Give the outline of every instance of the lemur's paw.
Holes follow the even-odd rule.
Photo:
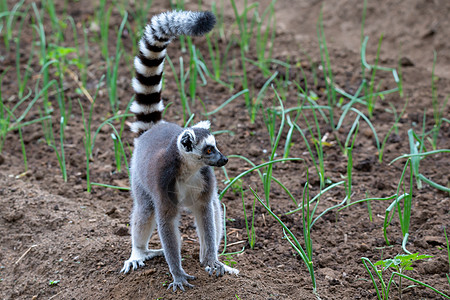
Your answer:
[[[156,250],[135,251],[127,261],[125,261],[124,265],[120,272],[127,273],[129,272],[131,268],[135,271],[138,267],[142,267],[145,266],[144,261],[153,258],[157,256],[163,256],[163,252],[162,248],[161,249]]]
[[[224,275],[225,271],[225,265],[219,261],[213,261],[215,262],[207,263],[206,264],[205,271],[209,273],[210,276],[214,274],[215,273],[217,277],[222,276]]]
[[[205,271],[209,273],[210,276],[214,274],[215,273],[217,277],[222,276],[223,276],[225,272],[236,275],[239,274],[239,270],[236,269],[228,266],[219,261],[214,261],[216,262],[209,263],[205,263],[202,265],[206,265],[205,270]]]
[[[168,287],[169,290],[172,286],[173,292],[176,292],[177,289],[179,289],[184,292],[185,290],[184,286],[189,287],[187,288],[192,288],[195,286],[189,283],[188,284],[188,280],[192,280],[196,278],[195,277],[187,274],[185,272],[185,274],[176,278]]]

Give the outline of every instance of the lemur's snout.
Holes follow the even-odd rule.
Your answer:
[[[225,166],[227,164],[228,160],[229,159],[225,156],[223,154],[219,160],[218,159],[217,166],[220,167]]]

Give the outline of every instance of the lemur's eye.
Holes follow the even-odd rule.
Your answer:
[[[207,148],[206,151],[207,154],[211,154],[212,152],[211,148]]]

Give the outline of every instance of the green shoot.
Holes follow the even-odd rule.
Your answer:
[[[224,262],[227,266],[232,267],[236,264],[238,263],[232,259],[232,255],[228,254],[223,255],[225,256]]]
[[[333,129],[336,128],[334,120],[334,109],[336,105],[336,89],[332,87],[334,86],[334,81],[329,54],[326,41],[323,24],[323,15],[321,9],[319,16],[317,24],[317,32],[319,43],[320,52],[322,69],[323,69],[323,75],[325,79],[327,93],[327,98],[329,109],[330,124]]]
[[[295,236],[292,232],[284,223],[265,203],[251,187],[249,187],[255,197],[259,202],[276,221],[281,225],[283,229],[284,237],[291,245],[298,254],[305,264],[307,268],[311,278],[314,292],[316,291],[317,286],[314,271],[312,259],[312,242],[310,234],[305,235],[305,240],[307,240],[307,251],[305,251]],[[310,229],[309,225],[311,220],[309,219],[309,215],[307,212],[306,217],[307,219],[302,218],[304,227],[306,223],[308,227],[306,230],[308,233]],[[307,199],[306,202],[310,202]]]
[[[242,188],[242,183],[241,185],[241,190],[240,190],[243,206],[244,217],[246,228],[247,235],[249,244],[251,249],[255,249],[254,248],[256,241],[256,232],[254,224],[255,218],[255,209],[256,199],[254,199],[252,206],[252,212],[251,225],[249,226],[245,207],[244,192]]]
[[[448,236],[447,235],[446,228],[444,225],[444,228],[443,228],[446,241],[446,245],[448,254],[449,270],[447,277],[450,275],[450,245]]]
[[[49,81],[49,72],[48,67],[51,62],[48,62],[46,36],[42,19],[38,9],[35,3],[33,1],[32,6],[35,13],[36,19],[37,24],[34,24],[33,27],[37,32],[39,36],[40,52],[40,62],[43,67],[41,71],[43,80],[43,85],[46,86]],[[44,109],[45,114],[48,115],[52,109],[50,107],[51,105],[48,100],[48,94],[46,90],[45,90],[43,95]]]
[[[317,200],[319,202],[322,195],[326,193],[328,191],[338,186],[346,183],[345,181],[342,181],[332,184],[319,192],[318,194],[309,201],[308,205],[310,205],[315,201]],[[305,208],[302,206],[299,207],[284,214],[287,215],[295,213]],[[327,212],[337,207],[341,206],[341,204],[338,205],[327,209],[324,212]],[[313,226],[313,225],[318,218],[316,218],[315,221],[312,222],[311,226]],[[324,214],[325,213],[322,213],[319,217]],[[316,203],[316,208],[318,204],[319,203]]]
[[[272,134],[271,143],[272,149],[269,161],[273,161],[275,157],[276,151],[281,138],[285,122],[285,115],[283,103],[279,96],[277,92],[277,90],[272,87],[278,100],[280,105],[281,115],[281,121],[278,133],[276,138],[275,140]],[[269,202],[271,181],[272,179],[272,170],[273,164],[269,164],[266,171],[263,176],[264,178],[264,191],[266,199],[266,202],[267,206],[270,206]],[[274,124],[275,122],[275,118],[272,120]]]
[[[419,172],[420,160],[429,155],[440,153],[450,153],[450,149],[442,149],[425,152],[421,152],[423,145],[423,138],[420,140],[411,128],[408,132],[409,141],[410,145],[410,150],[411,154],[407,154],[397,157],[389,163],[391,164],[398,160],[403,158],[407,158],[411,160],[412,167],[414,176],[416,178],[416,182],[418,189],[422,189],[422,181],[437,189],[441,190],[445,192],[450,192],[450,189],[433,181],[429,179]],[[418,146],[420,146],[420,151],[418,147]]]
[[[381,47],[382,42],[383,38],[383,34],[381,34],[378,44],[374,68],[372,68],[372,73],[369,85],[367,101],[368,107],[369,117],[372,118],[373,116],[373,111],[375,107],[376,99],[376,97],[373,97],[373,95],[375,84],[375,77],[377,68],[375,67],[378,65]],[[365,46],[365,44],[363,41],[363,45]]]
[[[60,282],[60,280],[50,280],[49,283],[50,286],[58,285]]]
[[[111,59],[108,56],[106,60],[107,62],[107,73],[106,80],[108,88],[109,94],[109,99],[112,111],[114,115],[118,113],[119,107],[119,103],[117,93],[117,85],[119,66],[122,54],[121,45],[121,38],[128,16],[127,12],[125,12],[120,26],[117,34],[116,53],[113,59]]]
[[[21,67],[20,60],[21,57],[20,52],[20,44],[23,25],[26,19],[27,18],[22,18],[19,26],[17,38],[14,39],[16,44],[16,72],[17,80],[19,88],[18,93],[18,98],[22,98],[23,96],[29,80],[33,72],[31,66],[34,55],[35,44],[34,41],[34,34],[33,36],[33,40],[31,44],[31,50],[25,67]],[[29,5],[23,14],[27,15],[29,10]],[[24,72],[20,70],[24,68]],[[23,3],[23,1],[20,2]]]
[[[403,237],[403,249],[406,253],[410,253],[405,247],[409,235],[409,231],[411,212],[411,207],[413,187],[413,170],[412,163],[411,159],[408,159],[403,170],[397,189],[396,198],[386,210],[385,218],[383,226],[383,231],[385,240],[387,245],[391,245],[390,244],[387,237],[387,229],[392,219],[393,215],[390,216],[391,211],[397,209],[398,211],[400,224]],[[404,183],[407,167],[409,166],[410,170],[410,174],[409,191],[404,193],[400,195],[400,190],[403,186],[403,190],[405,190],[405,181]],[[402,213],[400,203],[403,199],[403,211]]]
[[[67,173],[65,156],[64,145],[64,138],[65,120],[63,116],[61,116],[60,123],[60,153],[59,153],[54,140],[48,145],[52,147],[56,154],[59,165],[62,172],[63,178],[64,181],[67,182]],[[50,130],[52,130],[51,127]]]
[[[374,264],[374,266],[380,266],[381,270],[377,271],[381,273],[389,268],[393,268],[400,274],[404,274],[405,271],[412,271],[413,269],[412,264],[418,260],[427,259],[433,257],[430,255],[419,255],[419,252],[414,254],[410,254],[406,255],[402,254],[398,255],[393,259],[388,259],[379,261]],[[398,287],[400,298],[402,294],[402,278],[400,275]],[[388,287],[389,290],[389,284]]]
[[[255,10],[255,16],[257,24],[256,41],[256,52],[258,59],[258,61],[263,63],[268,62],[272,59],[273,48],[276,30],[276,21],[275,17],[274,6],[277,0],[272,0],[260,17],[257,10]],[[267,16],[267,22],[264,30],[262,29],[264,20],[266,20]],[[266,55],[267,45],[270,45],[268,50]]]
[[[382,276],[383,267],[380,271],[368,258],[363,257],[362,259],[364,266],[370,277],[374,286],[379,300],[388,300],[391,285],[394,281],[394,276],[398,276],[400,278],[404,278],[430,289],[442,296],[450,300],[450,297],[441,292],[427,284],[412,278],[402,273],[398,272],[392,272],[387,285]],[[397,264],[407,263],[408,259],[410,261],[415,259],[408,258],[408,256],[402,258],[397,256],[398,258]],[[375,273],[381,286],[381,294],[377,282],[372,274]],[[414,260],[422,259],[417,253],[410,256],[417,258]],[[401,290],[399,290],[400,296],[401,298]],[[382,265],[383,261],[379,264]],[[370,265],[371,271],[369,268]]]
[[[186,123],[187,117],[192,115],[192,113],[190,109],[185,89],[185,83],[189,74],[184,75],[184,66],[182,57],[179,58],[180,66],[180,74],[178,78],[178,76],[173,63],[172,62],[169,56],[165,56],[172,70],[175,81],[177,85],[180,98],[182,106],[183,114],[183,123]]]
[[[109,55],[108,50],[109,50],[108,46],[109,36],[109,25],[110,21],[109,20],[111,15],[112,9],[112,7],[106,9],[106,0],[100,0],[99,5],[100,3],[100,5],[97,11],[97,21],[96,19],[97,24],[100,28],[101,51],[102,54],[106,62],[107,60],[108,62]]]
[[[282,159],[274,160],[257,165],[243,172],[237,176],[233,178],[221,192],[219,195],[219,199],[222,199],[227,190],[231,188],[235,183],[243,177],[256,170],[258,170],[269,165],[280,162],[293,161],[301,161],[304,159],[298,158],[285,158],[287,159]]]
[[[386,144],[389,137],[394,129],[397,131],[398,131],[398,124],[401,118],[404,114],[406,110],[408,104],[408,100],[406,100],[405,104],[400,114],[397,115],[396,111],[394,106],[390,103],[392,110],[395,116],[395,120],[394,123],[388,131],[381,145],[381,147],[379,151],[379,162],[382,163],[383,154],[384,152],[384,148]]]
[[[205,116],[209,116],[214,114],[221,110],[222,109],[231,102],[243,94],[248,94],[249,91],[246,89],[247,90],[243,90],[237,93],[225,101],[218,107],[212,111],[210,112],[204,113]]]
[[[83,124],[84,130],[84,138],[83,140],[85,149],[86,163],[86,170],[87,192],[89,193],[91,192],[90,169],[90,160],[92,155],[93,147],[95,139],[96,138],[92,139],[91,128],[93,111],[95,103],[101,83],[103,82],[104,76],[102,76],[97,87],[93,100],[93,101],[90,105],[89,114],[86,119],[82,103],[78,98],[78,100],[81,110]]]
[[[62,22],[58,19],[56,15],[55,6],[53,0],[46,0],[48,1],[44,1],[43,7],[44,5],[45,11],[46,9],[51,20],[51,25],[52,31],[55,36],[56,42],[60,42],[64,40],[64,37],[63,32],[61,26]]]
[[[258,94],[254,103],[251,108],[251,115],[250,113],[251,118],[250,119],[251,123],[254,123],[256,118],[257,113],[261,108],[262,107],[261,102],[265,94],[265,92],[267,88],[275,78],[278,74],[278,72],[276,72],[268,79],[260,90]]]
[[[450,287],[450,246],[449,239],[447,235],[445,225],[444,227],[444,233],[446,240],[446,244],[448,256],[449,268],[448,274],[446,274],[446,276]]]
[[[6,47],[6,51],[9,52],[10,50],[10,41],[12,41],[13,40],[12,35],[12,30],[15,26],[14,22],[16,16],[22,16],[23,18],[24,14],[17,11],[21,8],[25,1],[26,0],[22,0],[18,2],[17,2],[9,12],[8,9],[6,2],[3,8],[4,10],[0,11],[0,19],[5,18],[7,18],[6,22],[6,28],[5,33],[7,33],[3,35],[4,39],[4,43]]]
[[[351,201],[352,191],[352,181],[353,159],[353,149],[356,138],[359,128],[359,115],[355,120],[346,140],[345,145],[346,152],[348,161],[347,166],[347,203],[348,205]],[[353,138],[350,146],[348,146],[348,143],[351,136],[351,134],[353,134]]]

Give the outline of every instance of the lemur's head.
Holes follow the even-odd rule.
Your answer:
[[[220,152],[217,147],[215,137],[210,132],[210,121],[202,121],[192,127],[185,129],[178,137],[177,144],[178,148],[184,157],[192,161],[203,163],[205,165],[221,167],[225,165],[228,161],[227,157]]]

